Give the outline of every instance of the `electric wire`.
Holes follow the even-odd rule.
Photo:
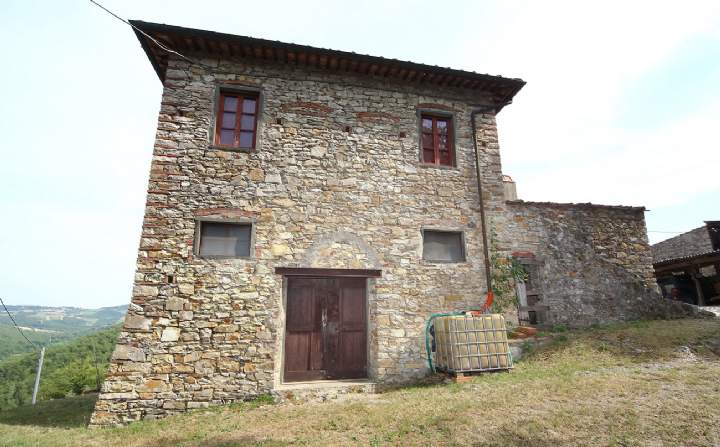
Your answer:
[[[94,0],[88,0],[92,3],[99,7],[118,20],[127,25],[149,39],[154,44],[164,51],[178,56],[187,62],[204,68],[216,74],[220,74],[236,76],[239,73],[220,69],[218,66],[213,66],[191,58],[163,44],[136,26],[111,11]],[[182,71],[191,78],[192,74],[183,66],[176,66],[172,68]],[[349,87],[365,88],[368,86],[361,84],[355,84],[349,82],[345,84]],[[375,89],[390,92],[395,92],[395,90],[376,85]],[[330,84],[335,81],[330,80],[315,80],[314,82]],[[258,78],[270,78],[273,76],[267,75],[253,74]],[[461,97],[457,97],[459,100]]]
[[[0,302],[2,305],[5,311],[11,320],[17,330],[23,338],[37,350],[38,349],[37,345],[30,340],[28,338],[21,329],[12,315],[6,306],[2,298],[0,298]]]
[[[128,25],[149,39],[159,47],[165,51],[176,55],[180,57],[189,62],[198,64],[203,66],[203,64],[195,61],[172,49],[167,47],[148,34],[143,31],[128,21],[117,15],[102,5],[97,2],[93,0],[88,0],[117,19]]]

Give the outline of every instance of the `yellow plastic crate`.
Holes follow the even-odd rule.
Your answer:
[[[490,314],[477,316],[469,315],[448,316],[438,317],[434,322],[435,342],[436,346],[435,355],[435,362],[437,369],[449,372],[462,372],[504,370],[512,368],[512,357],[510,353],[504,317],[498,314]]]

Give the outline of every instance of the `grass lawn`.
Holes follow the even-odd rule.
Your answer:
[[[162,420],[136,423],[122,428],[87,430],[82,425],[91,408],[93,396],[53,402],[0,414],[0,446],[276,446],[297,445],[524,446],[600,445],[620,446],[720,446],[720,320],[676,320],[632,323],[556,334],[553,342],[518,362],[513,372],[484,375],[469,383],[406,388],[377,395],[364,395],[345,400],[320,403],[273,405],[261,402],[203,410]]]

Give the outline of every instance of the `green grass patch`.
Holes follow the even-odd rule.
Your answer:
[[[87,424],[97,398],[96,394],[85,395],[53,400],[40,401],[35,405],[25,405],[9,410],[0,412],[0,424],[17,425],[26,425],[48,427],[83,427]]]
[[[473,446],[678,445],[712,446],[720,444],[720,358],[706,347],[720,339],[720,323],[716,320],[678,320],[629,323],[554,333],[552,343],[534,348],[510,373],[485,374],[466,384],[430,385],[404,388],[377,395],[323,403],[267,405],[273,400],[268,396],[255,401],[187,413],[158,421],[146,421],[119,428],[89,431],[81,426],[91,410],[91,402],[80,403],[85,396],[74,398],[75,406],[58,403],[41,418],[25,407],[0,416],[0,446],[96,446],[100,447],[191,446],[331,446],[342,445]],[[64,422],[52,412],[77,414]]]

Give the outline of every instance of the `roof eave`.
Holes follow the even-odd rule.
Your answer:
[[[138,21],[134,20],[128,20],[133,27],[133,31],[140,43],[142,48],[151,64],[159,79],[164,84],[164,74],[161,69],[159,65],[150,48],[147,37],[142,34],[139,30],[139,28],[137,25]]]
[[[525,83],[522,79],[505,77],[478,73],[399,60],[302,45],[216,32],[134,20],[129,20],[136,35],[161,82],[165,83],[165,72],[158,60],[157,51],[153,51],[152,44],[145,34],[151,35],[157,33],[187,37],[197,37],[240,45],[248,45],[276,50],[295,52],[302,52],[327,57],[335,57],[355,61],[359,63],[374,64],[395,68],[420,72],[435,75],[451,76],[461,80],[467,80],[489,90],[498,92],[500,96],[496,98],[498,111],[511,102],[513,97],[521,90]],[[414,80],[408,82],[418,82]]]

